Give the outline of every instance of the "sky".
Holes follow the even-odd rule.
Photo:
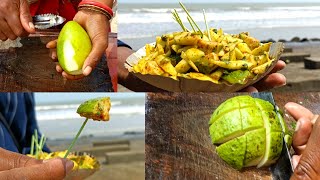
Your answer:
[[[304,2],[302,3],[310,2],[319,3],[319,0],[227,0],[229,1],[223,0],[180,0],[184,3],[196,3],[194,2],[201,3],[208,3],[212,2],[223,3],[236,3],[234,2],[240,3],[238,2],[245,3],[295,3]],[[152,3],[150,2],[159,3],[176,3],[180,1],[178,0],[118,0],[119,3]]]

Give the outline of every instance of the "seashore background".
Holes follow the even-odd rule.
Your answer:
[[[79,105],[83,102],[92,98],[109,96],[112,104],[110,111],[110,120],[107,122],[89,120],[73,149],[76,152],[86,152],[95,156],[99,161],[101,166],[99,171],[96,172],[88,178],[97,180],[108,179],[124,180],[129,179],[144,179],[145,175],[144,147],[145,143],[145,93],[35,93],[36,111],[36,116],[41,133],[48,137],[47,144],[52,151],[62,151],[67,149],[80,127],[85,118],[79,116],[76,112]]]
[[[291,50],[294,55],[308,54],[312,57],[320,57],[320,3],[312,0],[306,1],[299,0],[291,1],[262,1],[258,0],[246,1],[235,0],[231,1],[227,1],[218,0],[214,1],[206,0],[197,1],[191,0],[183,2],[188,9],[195,20],[199,25],[201,29],[205,29],[202,8],[206,11],[209,27],[221,28],[228,33],[232,33],[249,32],[251,36],[255,37],[262,41],[281,41],[285,43],[285,47]],[[134,50],[138,50],[147,44],[155,41],[155,37],[163,34],[180,31],[180,26],[172,19],[171,10],[175,7],[184,21],[184,24],[188,24],[182,9],[179,7],[178,0],[172,1],[151,1],[137,0],[133,1],[125,0],[120,0],[118,10],[119,15],[118,20],[118,38],[129,44]],[[320,84],[318,81],[320,78],[320,70],[313,70],[305,69],[303,58],[299,61],[291,61],[285,56],[282,57],[287,63],[287,67],[281,71],[287,78],[287,86],[275,89],[272,91],[320,91]],[[120,86],[119,91],[128,91]]]

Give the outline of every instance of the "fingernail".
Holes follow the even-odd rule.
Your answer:
[[[74,165],[73,161],[69,160],[66,160],[66,174],[67,174],[71,171],[72,171]]]
[[[29,22],[29,26],[31,29],[35,29],[34,24],[31,22]]]
[[[298,120],[296,124],[295,132],[299,130],[300,126],[301,122],[300,124],[300,120]]]
[[[90,66],[88,66],[84,69],[83,73],[86,77],[87,76],[91,73],[92,69]]]

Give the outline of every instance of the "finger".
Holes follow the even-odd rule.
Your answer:
[[[63,77],[69,80],[78,80],[84,78],[84,75],[72,75],[68,74],[64,71],[63,70],[62,75]]]
[[[271,89],[276,87],[280,87],[285,85],[286,84],[286,80],[285,76],[279,73],[275,73],[271,74],[261,80],[253,85],[258,91],[263,91]]]
[[[50,179],[59,180],[64,179],[65,176],[72,171],[73,166],[73,162],[69,160],[65,159],[53,159],[44,163],[32,166],[21,168],[17,168],[5,171],[0,172],[0,178],[3,179],[30,179],[45,180]]]
[[[3,34],[1,30],[0,32],[0,40],[5,41],[8,39],[5,35],[4,32]]]
[[[35,28],[33,23],[32,22],[32,18],[29,10],[29,6],[26,0],[20,0],[20,20],[22,25],[27,32],[31,33],[35,33]]]
[[[56,70],[58,73],[62,73],[63,71],[62,67],[58,64],[56,66]]]
[[[311,133],[312,129],[312,124],[310,120],[308,119],[302,118],[297,121],[296,128],[295,132],[293,136],[293,140],[292,144],[296,154],[300,155],[301,154],[302,154],[305,149],[307,143]]]
[[[50,49],[49,53],[49,57],[55,62],[59,59],[57,59],[57,54],[56,49]]]
[[[284,61],[280,60],[278,61],[277,62],[275,66],[270,73],[270,74],[275,73],[285,68],[286,64]]]
[[[100,60],[102,56],[105,52],[108,44],[107,45],[106,38],[97,38],[95,39],[99,39],[95,41],[94,39],[92,42],[92,50],[85,61],[83,67],[83,74],[84,76],[88,76],[92,71]]]
[[[301,156],[297,155],[295,155],[292,157],[292,161],[293,169],[295,169],[296,168],[300,160]]]
[[[258,91],[255,87],[251,86],[250,86],[248,87],[247,87],[241,90],[240,92],[250,92],[250,93],[254,92],[258,92]]]
[[[11,29],[5,20],[1,20],[3,21],[0,21],[0,26],[3,34],[8,38],[12,40],[15,40],[17,37]]]
[[[320,150],[319,146],[320,132],[320,120],[317,120],[315,124],[314,125],[312,132],[309,139],[305,150],[301,157],[292,177],[292,179],[320,179]]]
[[[314,114],[309,110],[306,108],[296,103],[290,102],[285,105],[285,107],[286,111],[296,120],[303,118],[306,118],[310,120],[314,118]]]
[[[7,22],[9,26],[13,32],[17,37],[19,37],[23,36],[25,31],[21,24],[19,17],[19,12],[17,12],[17,14],[12,15],[8,17]]]
[[[46,44],[46,48],[51,49],[56,48],[57,44],[57,39],[52,41],[51,41]]]
[[[8,151],[1,148],[0,149],[0,171],[8,170],[10,169],[22,167],[26,167],[32,165],[40,164],[43,162],[40,160],[38,160],[24,155]]]

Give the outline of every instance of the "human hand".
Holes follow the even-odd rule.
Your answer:
[[[285,68],[286,65],[284,61],[280,60],[279,60],[273,70],[265,77],[256,83],[240,91],[248,92],[252,92],[263,91],[271,89],[276,87],[280,87],[285,85],[286,83],[286,77],[283,75],[277,72]]]
[[[68,74],[63,70],[59,64],[56,67],[56,71],[62,74],[63,77],[70,80],[77,80],[89,75],[98,63],[105,52],[108,45],[108,33],[110,24],[106,16],[101,14],[85,10],[80,10],[76,15],[73,20],[77,22],[85,29],[89,36],[91,40],[92,44],[92,49],[90,53],[86,59],[82,68],[84,74],[80,75],[72,75]],[[53,60],[57,61],[57,54],[56,52],[57,40],[55,40],[50,42],[46,45],[51,51],[50,55]]]
[[[46,179],[59,180],[63,179],[67,174],[72,171],[73,166],[73,162],[69,160],[65,159],[56,159],[48,160],[44,161],[35,159],[24,155],[8,151],[0,148],[0,179],[27,179],[48,180]]]
[[[314,114],[310,111],[304,107],[298,104],[294,103],[286,103],[285,108],[288,112],[297,122],[292,144],[296,154],[293,157],[294,174],[291,178],[292,180],[299,179],[309,179],[307,180],[316,179],[320,179],[320,150],[319,146],[320,136],[320,120],[317,120],[319,116]]]
[[[35,29],[33,24],[31,14],[30,16],[29,6],[26,0],[1,0],[0,7],[0,40],[4,41],[8,39],[8,38],[12,40],[16,39],[17,37],[26,36],[30,33],[34,33]]]

